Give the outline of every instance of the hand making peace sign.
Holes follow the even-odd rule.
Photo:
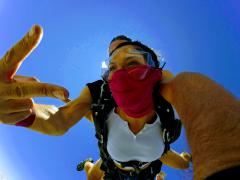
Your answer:
[[[68,91],[64,88],[56,85],[44,83],[40,83],[36,78],[32,77],[20,76],[16,75],[16,73],[24,59],[35,49],[40,42],[43,34],[43,31],[41,27],[37,25],[34,25],[27,34],[6,53],[0,60],[0,122],[7,124],[14,124],[30,116],[32,112],[33,102],[31,98],[36,97],[51,97],[60,99],[63,101],[68,101]]]

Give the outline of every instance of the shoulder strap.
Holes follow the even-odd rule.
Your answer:
[[[155,88],[153,93],[155,109],[160,118],[161,122],[161,126],[163,133],[163,139],[166,146],[167,144],[167,147],[172,143],[177,140],[181,133],[181,129],[182,125],[181,121],[179,119],[175,119],[174,111],[172,105],[160,95],[159,90],[160,84],[158,84]]]
[[[101,158],[106,159],[109,157],[109,156],[106,149],[107,145],[107,130],[106,123],[105,123],[111,110],[115,107],[115,103],[111,95],[110,89],[109,88],[107,82],[102,80],[99,80],[92,83],[87,84],[88,87],[90,91],[92,97],[92,101],[91,108],[95,127],[96,135],[95,135],[98,140],[98,145],[100,150],[100,154]]]
[[[91,108],[95,126],[96,130],[96,135],[98,139],[99,139],[102,133],[105,120],[106,120],[110,111],[114,108],[115,104],[115,103],[111,95],[111,93],[107,83],[106,82],[102,80],[99,80],[92,83],[88,83],[87,85],[89,89],[91,94],[92,100]]]

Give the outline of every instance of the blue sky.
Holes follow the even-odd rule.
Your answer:
[[[236,0],[222,0],[194,1],[186,0],[180,1],[174,0],[170,2],[159,0],[134,0],[130,1],[126,0],[117,1],[103,0],[90,0],[86,1],[78,0],[39,1],[21,0],[0,0],[0,56],[3,56],[6,51],[26,33],[33,24],[40,24],[44,29],[43,39],[38,48],[26,59],[18,73],[19,74],[38,77],[42,81],[61,85],[69,89],[71,98],[76,98],[86,83],[99,79],[101,72],[101,61],[107,57],[107,48],[110,41],[116,35],[123,34],[147,44],[161,54],[167,63],[165,67],[175,74],[184,71],[191,71],[203,73],[222,85],[236,96],[240,97],[239,75],[240,39],[240,3]],[[98,154],[93,125],[85,119],[83,119],[63,136],[57,137],[44,135],[22,128],[4,125],[0,125],[0,176],[12,180],[76,180],[85,179],[85,173],[78,173],[75,169],[78,162],[90,156],[97,160]],[[168,174],[166,180],[179,180],[191,177],[188,172],[173,169],[163,166],[164,171]],[[174,143],[173,148],[180,152],[188,149],[185,136],[183,132],[178,142]],[[54,104],[58,106],[64,105],[60,101],[48,98],[35,98],[36,102],[41,103]]]

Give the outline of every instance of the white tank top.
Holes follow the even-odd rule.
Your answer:
[[[113,111],[109,115],[107,122],[108,128],[108,136],[107,149],[112,159],[118,161],[122,162],[126,162],[131,160],[135,160],[143,162],[150,162],[160,158],[164,150],[165,144],[164,146],[162,135],[162,131],[160,126],[161,122],[159,117],[151,124],[145,124],[144,128],[138,133],[136,135],[130,130],[127,122],[121,119],[121,117]]]

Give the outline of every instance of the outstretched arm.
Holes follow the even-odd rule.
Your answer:
[[[0,123],[13,125],[24,126],[36,131],[38,131],[46,134],[59,135],[64,133],[84,116],[90,109],[91,97],[88,88],[84,88],[82,92],[78,98],[62,107],[58,108],[52,105],[34,104],[31,98],[36,97],[51,97],[58,98],[65,102],[68,100],[68,91],[62,87],[45,83],[40,83],[36,78],[16,75],[16,73],[23,61],[37,46],[40,42],[43,34],[43,29],[39,26],[35,24],[28,33],[5,54],[0,61]]]
[[[198,73],[185,72],[179,74],[174,78],[172,80],[166,81],[162,84],[161,94],[175,107],[182,121],[186,131],[187,140],[192,152],[192,160],[196,179],[204,179],[208,176],[222,169],[229,167],[235,163],[239,162],[239,142],[239,136],[240,104],[239,100],[221,86],[209,78],[203,75]],[[226,142],[228,142],[226,146]]]
[[[194,113],[201,111],[201,112],[206,114],[205,118],[206,117],[213,118],[208,115],[211,109],[217,109],[220,111],[232,113],[230,117],[235,119],[239,119],[239,112],[236,107],[240,107],[240,101],[229,92],[220,85],[215,82],[206,76],[198,73],[184,72],[179,74],[173,78],[163,80],[160,93],[162,94],[164,98],[170,102],[177,110],[181,118],[185,121],[190,121],[195,118],[196,118]],[[216,115],[215,111],[212,113]],[[222,106],[225,105],[230,105],[228,106]]]
[[[35,131],[37,131],[45,134],[54,135],[61,135],[67,132],[69,128],[70,128],[78,122],[86,113],[90,111],[90,107],[92,99],[88,87],[85,87],[78,98],[66,104],[66,105],[59,108],[55,107],[56,106],[44,105],[34,104],[34,108],[32,109],[36,112],[36,117],[33,124],[29,128]]]

